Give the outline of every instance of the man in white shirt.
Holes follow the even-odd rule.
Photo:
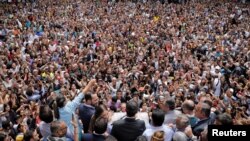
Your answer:
[[[213,72],[211,72],[212,76],[214,76],[215,77],[213,83],[214,94],[218,97],[221,95],[221,79],[220,81],[221,76],[220,69],[222,69],[218,66],[216,66],[214,71],[210,70]]]
[[[152,121],[151,123],[152,125],[145,130],[143,134],[143,136],[146,136],[147,140],[150,141],[151,139],[151,138],[156,131],[164,131],[164,141],[171,141],[174,133],[172,129],[169,127],[165,125],[163,125],[165,117],[165,115],[164,111],[157,109],[152,112],[152,116],[151,117]]]
[[[171,99],[167,99],[169,100],[166,100],[165,105],[165,109],[164,107],[165,114],[166,112],[165,117],[164,124],[175,124],[176,122],[176,120],[177,116],[181,114],[181,112],[177,110],[175,110],[175,100]]]

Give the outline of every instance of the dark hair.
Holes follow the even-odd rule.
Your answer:
[[[101,134],[105,133],[105,132],[107,129],[107,125],[108,123],[106,119],[102,118],[97,118],[99,119],[96,119],[94,126],[94,130],[97,134]]]
[[[153,109],[152,116],[152,121],[154,126],[162,126],[163,123],[165,118],[165,114],[164,111],[163,111],[159,109],[155,109],[154,111]]]
[[[27,88],[26,95],[28,96],[32,96],[33,92],[33,90],[29,88],[28,90]]]
[[[165,104],[165,105],[169,107],[170,110],[174,110],[175,108],[175,101],[172,99],[168,99]]]
[[[123,92],[120,90],[121,89],[117,90],[117,94],[119,92]]]
[[[6,111],[7,106],[10,106],[8,104],[4,104],[3,107],[5,113]]]
[[[16,128],[17,128],[17,131],[18,133],[21,132],[21,124],[18,124]]]
[[[202,105],[201,112],[205,114],[206,117],[209,117],[211,112],[211,107],[206,103],[202,103]]]
[[[24,136],[23,141],[30,141],[33,137],[33,132],[35,131],[31,130],[29,130],[25,132]]]
[[[92,100],[92,96],[89,94],[85,94],[84,99],[85,97],[85,101]]]
[[[40,110],[39,114],[39,118],[43,121],[47,123],[51,123],[53,120],[53,113],[49,106],[47,105],[43,105],[42,107],[41,105],[39,112]]]
[[[105,110],[107,110],[107,107],[105,105],[101,104],[95,108],[95,112],[93,118],[92,116],[93,120],[92,118],[89,126],[90,129],[89,130],[93,131],[94,129],[95,123],[98,118],[100,118],[100,117]]]
[[[117,112],[117,109],[115,105],[111,105],[110,108],[111,111],[116,112]]]
[[[99,118],[104,111],[108,109],[107,108],[105,105],[102,104],[98,106],[95,108],[95,114],[94,115],[95,119]]]
[[[59,108],[65,107],[64,106],[66,99],[65,97],[60,95],[61,96],[56,97],[56,103]]]
[[[6,130],[9,130],[10,128],[10,120],[8,118],[7,120],[3,120],[2,123],[2,128]]]
[[[4,141],[4,140],[7,136],[7,135],[1,132],[0,135],[0,140],[3,141]]]
[[[117,100],[117,97],[115,96],[113,97],[112,98],[112,102],[115,102],[116,104]]]
[[[126,112],[128,117],[132,117],[135,116],[135,115],[138,111],[138,107],[137,102],[136,102],[133,100],[129,101],[126,105]]]
[[[60,117],[59,112],[59,108],[65,107],[64,106],[66,99],[65,97],[60,95],[61,96],[56,97],[56,101],[54,101],[53,107],[55,118],[59,119]]]
[[[31,129],[35,129],[37,125],[36,124],[36,120],[33,118],[29,118],[27,121],[28,128]]]
[[[233,125],[233,121],[230,115],[229,115],[225,113],[221,114],[220,114],[216,117],[216,121],[217,120],[223,124],[221,125]]]

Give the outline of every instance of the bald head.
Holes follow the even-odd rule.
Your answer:
[[[182,105],[183,112],[186,114],[192,114],[193,111],[195,107],[195,103],[191,100],[188,100],[184,101],[184,103]]]
[[[200,119],[203,120],[201,119],[205,119],[209,117],[210,116],[211,108],[207,103],[201,102],[197,105],[196,104],[195,111],[195,116]]]
[[[53,121],[51,124],[50,128],[52,136],[55,137],[64,137],[66,135],[67,131],[67,124],[66,126],[65,122],[61,121]]]

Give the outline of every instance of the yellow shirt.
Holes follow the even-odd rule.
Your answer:
[[[46,78],[47,76],[48,75],[44,72],[43,74],[42,72],[42,77]]]
[[[144,38],[142,37],[141,36],[140,41],[143,43],[144,42]]]
[[[50,76],[53,80],[54,76],[54,73],[50,73]]]
[[[154,16],[153,20],[154,22],[158,22],[160,17],[158,16]]]

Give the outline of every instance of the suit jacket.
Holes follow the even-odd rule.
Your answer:
[[[89,124],[91,120],[91,118],[94,114],[95,112],[95,108],[92,106],[84,104],[81,104],[79,107],[79,117],[81,120],[83,124],[84,129],[84,133],[87,133],[89,128]]]
[[[201,131],[202,133],[206,127],[211,123],[211,121],[210,116],[209,118],[202,120],[198,121],[192,128],[193,134],[196,136],[200,136],[201,135]]]
[[[137,137],[142,135],[145,129],[146,129],[145,124],[145,122],[141,120],[138,120],[134,118],[124,118],[126,119],[119,120],[114,122],[113,125],[111,132],[111,135],[115,137],[118,141],[132,141],[136,140]]]
[[[82,139],[82,141],[105,141],[105,136],[104,135],[100,135],[87,133],[88,134],[83,134]]]
[[[97,58],[97,55],[95,54],[88,54],[87,57],[87,61],[92,61]]]

